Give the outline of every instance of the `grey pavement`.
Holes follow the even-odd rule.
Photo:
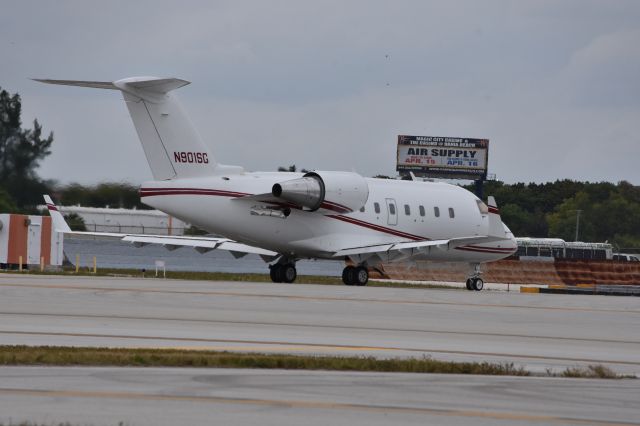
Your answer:
[[[640,424],[640,381],[634,379],[616,380],[568,379],[533,377],[512,377],[304,371],[173,368],[25,367],[1,367],[0,372],[0,423],[27,421],[49,424],[64,422],[81,425],[116,425],[120,422],[129,425],[217,424],[298,425],[355,425],[426,424],[449,425],[593,425]]]

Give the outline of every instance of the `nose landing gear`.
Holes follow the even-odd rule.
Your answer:
[[[469,265],[473,268],[469,278],[466,281],[466,286],[467,290],[474,291],[481,291],[484,286],[484,281],[480,277],[481,273],[481,268],[479,263]]]
[[[482,290],[484,286],[484,282],[481,278],[477,277],[473,277],[475,278],[468,278],[466,281],[466,286],[467,290],[471,290],[480,291]]]

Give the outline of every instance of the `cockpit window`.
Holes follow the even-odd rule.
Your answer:
[[[489,212],[488,206],[483,202],[481,200],[477,199],[476,202],[478,206],[480,213],[484,215],[488,214]]]

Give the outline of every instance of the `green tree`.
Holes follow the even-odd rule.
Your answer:
[[[42,126],[35,119],[33,123],[33,129],[21,129],[21,100],[18,94],[10,94],[4,90],[0,90],[0,184],[14,201],[17,210],[33,209],[33,207],[41,202],[42,193],[48,192],[48,184],[40,179],[36,174],[36,170],[41,160],[51,153],[50,148],[53,141],[53,132],[45,139],[42,134]]]
[[[580,210],[579,239],[583,241],[601,242],[608,241],[619,247],[640,247],[640,191],[626,182],[622,182],[616,185],[609,183],[600,183],[585,185],[583,189],[557,206],[553,213],[548,214],[549,232],[550,236],[563,238],[571,241],[575,239],[575,232],[577,220],[577,210]]]
[[[14,212],[18,210],[14,203],[10,196],[4,188],[0,188],[0,213]]]
[[[83,231],[81,232],[87,231],[86,226],[84,220],[81,216],[76,213],[71,213],[64,215],[66,221],[70,228],[74,231]]]
[[[66,205],[80,205],[90,207],[103,207],[135,209],[147,209],[151,208],[143,204],[140,200],[138,188],[128,183],[110,182],[100,184],[93,186],[84,186],[77,183],[73,183],[63,187],[58,190],[58,199],[61,204]]]

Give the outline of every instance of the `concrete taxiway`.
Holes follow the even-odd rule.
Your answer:
[[[639,424],[640,380],[604,380],[411,374],[217,369],[53,367],[2,367],[0,371],[0,423],[27,421],[49,424],[64,422],[75,424],[116,425],[120,422],[131,425],[224,424],[294,425],[391,425],[395,424],[480,425],[606,425]]]
[[[133,347],[161,347],[312,354],[362,355],[378,357],[431,357],[444,360],[510,362],[536,372],[590,364],[603,364],[622,374],[640,374],[640,309],[637,298],[528,294],[486,291],[404,289],[360,287],[61,276],[37,276],[1,273],[0,278],[0,344]],[[394,424],[490,425],[497,424],[639,424],[640,379],[596,380],[537,377],[501,377],[381,373],[153,368],[33,367],[1,367],[0,372],[0,423],[29,421],[43,423],[160,425],[187,424],[259,424],[263,425]]]
[[[161,347],[314,354],[362,355],[378,357],[431,357],[442,360],[512,362],[536,372],[552,369],[558,371],[575,365],[603,364],[620,373],[640,375],[640,306],[637,298],[531,294],[436,289],[432,290],[259,283],[187,281],[177,280],[0,274],[0,344],[132,347]]]

